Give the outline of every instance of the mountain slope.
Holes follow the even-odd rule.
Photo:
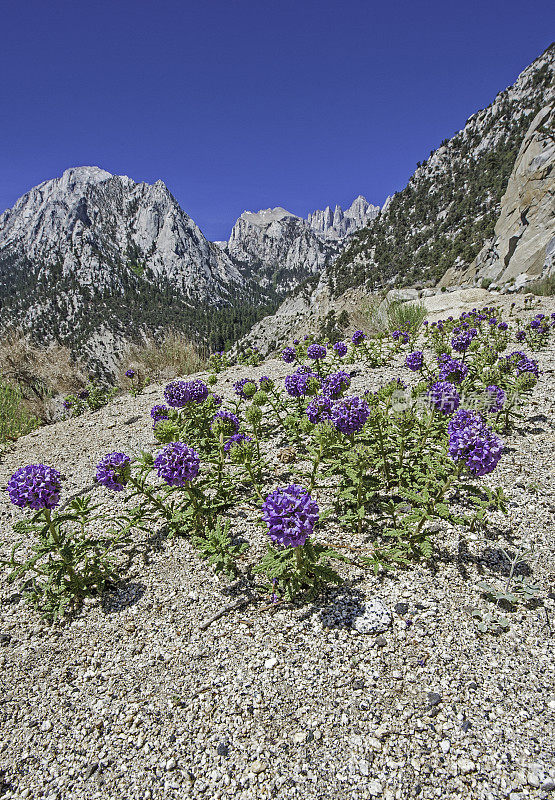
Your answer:
[[[319,275],[341,251],[346,237],[373,220],[379,212],[379,207],[371,205],[360,195],[345,212],[337,205],[333,213],[330,207],[310,213],[306,220],[291,213],[280,207],[260,211],[256,213],[245,211],[234,225],[229,240],[223,248],[233,261],[239,265],[243,274],[255,279],[259,285],[282,296],[311,276]]]
[[[468,283],[486,281],[492,286],[513,285],[518,288],[530,280],[551,275],[555,266],[555,168],[555,103],[540,110],[533,120],[523,141],[505,192],[501,200],[500,214],[495,226],[493,238],[488,240],[471,266],[463,272],[452,268],[446,272],[441,281],[443,285]]]
[[[419,281],[435,282],[450,268],[463,269],[471,264],[488,238],[492,236],[502,197],[524,136],[533,118],[552,96],[555,45],[551,45],[542,55],[523,71],[512,86],[499,93],[491,105],[471,116],[463,129],[433,152],[427,160],[420,164],[404,189],[393,196],[372,226],[355,233],[349,245],[329,270],[336,292],[351,286],[364,285],[369,288],[395,283],[406,285]]]
[[[205,237],[160,180],[153,185],[135,182],[125,176],[115,176],[94,166],[67,170],[62,177],[42,183],[23,196],[13,208],[0,215],[0,310],[3,329],[16,322],[42,340],[56,339],[101,361],[118,340],[172,326],[195,334],[200,345],[207,337],[209,315],[238,301],[262,305],[267,299],[253,283],[247,283],[229,257]]]

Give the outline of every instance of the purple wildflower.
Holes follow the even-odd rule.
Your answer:
[[[185,407],[189,402],[202,403],[208,396],[209,390],[205,383],[199,379],[191,381],[176,381],[167,385],[164,390],[164,397],[168,405],[174,407]]]
[[[160,420],[169,418],[169,409],[167,406],[159,404],[152,407],[150,414],[151,418],[156,422]]]
[[[260,389],[267,392],[271,390],[274,386],[274,381],[267,376],[262,376],[259,380]]]
[[[471,329],[451,338],[451,344],[454,350],[458,352],[462,353],[466,351],[470,345],[476,333],[472,333],[477,329]]]
[[[240,445],[245,442],[251,442],[252,438],[244,434],[240,433],[236,433],[229,438],[224,444],[224,451],[228,452],[235,446]]]
[[[448,425],[449,441],[449,452],[454,461],[464,461],[472,475],[480,476],[490,473],[496,466],[502,454],[504,445],[501,439],[489,428],[485,424],[479,414],[460,409],[454,416]]]
[[[508,324],[505,322],[500,322],[498,326],[498,329],[504,331],[506,331],[508,328]]]
[[[360,345],[362,342],[366,337],[363,331],[362,330],[358,330],[353,333],[353,334],[351,338],[352,343],[356,346]]]
[[[407,355],[405,361],[405,366],[413,372],[417,372],[422,370],[424,362],[424,357],[422,351],[416,351]]]
[[[366,401],[356,396],[349,396],[335,403],[332,409],[332,421],[337,430],[347,435],[353,434],[362,430],[370,414],[370,410]]]
[[[443,381],[448,380],[458,383],[465,379],[469,371],[469,367],[461,361],[454,359],[447,354],[441,354],[437,359],[439,367],[439,379]]]
[[[113,491],[122,491],[129,480],[130,470],[130,458],[126,454],[119,452],[112,452],[103,457],[96,467],[96,479],[98,483]]]
[[[239,426],[239,420],[235,414],[228,410],[222,409],[215,414],[211,423],[211,427],[213,430],[218,429],[218,433],[221,429],[227,436],[237,433]]]
[[[182,442],[177,441],[166,445],[158,455],[154,461],[154,466],[159,476],[170,486],[182,486],[191,481],[197,476],[200,468],[200,458],[197,452]]]
[[[330,398],[324,395],[318,395],[308,405],[306,409],[307,416],[311,423],[316,424],[325,420],[329,420],[331,417],[331,412],[332,404]]]
[[[458,408],[460,404],[460,398],[453,383],[444,381],[440,381],[433,384],[427,392],[427,396],[432,404],[437,409],[441,411],[445,414],[450,414]]]
[[[61,488],[62,475],[54,468],[41,464],[32,464],[20,468],[12,475],[7,485],[7,490],[11,502],[15,505],[21,507],[28,507],[34,510],[47,509],[52,509],[59,503]]]
[[[125,373],[126,377],[130,378],[131,380],[135,375],[135,370],[134,370],[130,368]]]
[[[282,360],[286,363],[291,363],[295,360],[296,356],[296,351],[290,347],[286,347],[282,352],[281,356]]]
[[[285,377],[285,388],[288,394],[293,397],[301,397],[310,394],[316,394],[320,387],[320,381],[317,375],[309,370],[299,368],[296,372],[290,375]]]
[[[344,342],[340,341],[334,344],[332,349],[333,349],[336,354],[340,357],[341,357],[345,356],[348,350],[347,346]]]
[[[350,386],[351,380],[350,374],[343,370],[339,370],[325,378],[322,384],[322,394],[326,395],[333,400],[339,399]]]
[[[495,385],[491,385],[486,388],[487,395],[489,394],[487,412],[490,413],[496,413],[502,409],[506,398],[505,392],[499,387]]]
[[[303,488],[295,483],[283,488],[278,488],[267,497],[262,506],[263,518],[268,527],[268,535],[275,544],[287,547],[295,547],[304,545],[308,536],[312,534],[314,527],[319,519],[319,509],[317,504]]]
[[[515,335],[516,341],[520,342],[525,341],[526,337],[526,332],[523,330],[518,330]]]
[[[313,360],[320,360],[325,358],[327,354],[326,348],[324,346],[315,343],[308,346],[307,351],[307,357]]]

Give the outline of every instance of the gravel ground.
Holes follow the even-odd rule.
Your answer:
[[[1,583],[0,657],[1,677],[0,798],[233,798],[387,798],[555,798],[555,661],[552,654],[555,623],[555,477],[552,458],[555,439],[555,349],[538,354],[543,372],[523,420],[506,440],[507,452],[487,483],[503,486],[510,499],[513,534],[505,517],[494,517],[485,532],[473,534],[444,525],[436,533],[437,552],[433,564],[378,577],[353,567],[343,570],[347,581],[311,605],[268,607],[258,599],[202,628],[201,624],[245,592],[213,577],[185,540],[136,536],[136,557],[122,584],[64,624],[49,626],[18,597],[17,586]],[[148,410],[161,397],[161,387],[151,387],[139,398],[121,397],[100,411],[43,428],[19,440],[0,462],[0,487],[21,464],[42,461],[65,472],[64,497],[86,490],[115,510],[125,501],[91,485],[95,464],[107,451],[154,449]],[[534,549],[526,564],[542,592],[542,604],[512,615],[510,632],[497,636],[478,634],[470,610],[491,607],[476,587],[477,580],[502,580],[508,569],[500,548],[513,552],[527,544]],[[267,361],[258,369],[235,367],[220,376],[217,391],[230,394],[233,381],[248,375],[284,376],[289,369],[279,361]],[[383,600],[387,628],[378,634],[360,634],[355,626],[365,602]],[[372,388],[407,371],[395,366],[361,373],[353,382],[353,389]],[[16,537],[10,524],[21,515],[0,492],[3,557]],[[265,535],[248,512],[239,512],[233,526],[262,548]],[[276,460],[276,481],[289,468]],[[554,300],[547,300],[541,309],[555,311]]]

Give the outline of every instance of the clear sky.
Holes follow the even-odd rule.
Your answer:
[[[225,239],[240,212],[280,205],[301,216],[330,204],[349,205],[359,193],[378,205],[406,184],[418,161],[464,125],[468,116],[486,105],[550,44],[555,28],[555,6],[538,0],[427,0],[334,0],[87,0],[3,0],[0,57],[0,213],[33,185],[59,175],[70,166],[93,165],[149,183],[161,178],[210,239]]]

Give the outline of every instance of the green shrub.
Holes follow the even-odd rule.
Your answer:
[[[541,296],[551,296],[555,295],[555,274],[536,281],[535,281],[526,287],[526,291]]]
[[[410,302],[405,302],[398,300],[394,300],[389,305],[387,311],[388,326],[390,330],[397,330],[408,331],[415,333],[421,326],[428,313],[426,308],[422,303]]]
[[[29,412],[25,406],[21,391],[16,387],[0,379],[0,443],[16,439],[20,436],[25,435],[40,425],[40,420]]]
[[[483,278],[481,282],[481,288],[487,290],[490,286],[492,283],[492,279],[490,278]]]

